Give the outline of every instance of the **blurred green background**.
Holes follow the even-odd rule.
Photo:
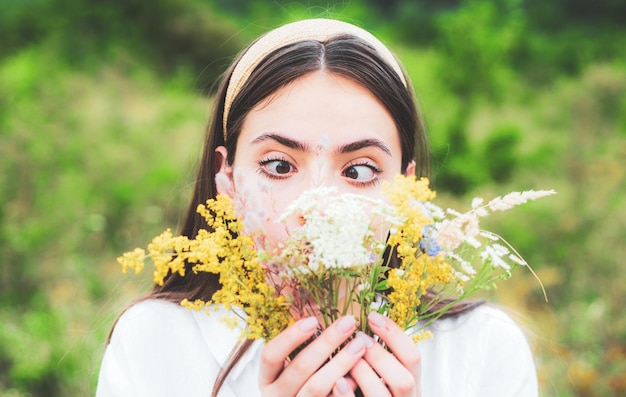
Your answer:
[[[414,83],[431,136],[433,181],[441,202],[465,209],[474,195],[488,198],[514,190],[555,188],[559,195],[489,218],[489,226],[517,247],[541,278],[550,300],[545,302],[539,284],[524,267],[488,295],[496,304],[504,305],[525,328],[535,352],[543,396],[626,396],[626,318],[623,309],[626,293],[626,194],[626,2],[617,0],[371,0],[367,1],[121,0],[0,0],[0,349],[0,396],[88,396],[94,393],[106,336],[117,314],[150,286],[150,271],[138,276],[122,275],[114,258],[125,250],[145,245],[166,227],[177,228],[189,196],[216,79],[240,49],[260,33],[285,22],[308,17],[335,17],[366,27],[384,40],[403,60]]]

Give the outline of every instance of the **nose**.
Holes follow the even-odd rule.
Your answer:
[[[333,160],[331,155],[324,155],[324,151],[316,154],[310,163],[310,177],[308,183],[307,189],[313,189],[319,187],[339,186],[339,182],[337,172],[332,166]]]

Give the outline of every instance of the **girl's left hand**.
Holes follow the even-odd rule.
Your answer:
[[[420,353],[413,339],[409,336],[396,324],[388,318],[374,312],[368,316],[370,329],[389,347],[391,353],[378,343],[374,343],[367,350],[364,356],[350,371],[350,375],[366,397],[370,396],[421,397],[420,377],[421,371],[421,358]]]

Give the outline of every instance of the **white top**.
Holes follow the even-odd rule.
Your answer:
[[[101,367],[96,397],[175,397],[210,396],[214,380],[238,338],[237,333],[218,320],[226,311],[209,314],[188,310],[174,303],[152,300],[136,304],[123,314],[116,325],[110,344],[106,348]],[[421,384],[423,397],[501,397],[514,396],[518,397],[537,396],[538,390],[535,367],[527,341],[518,326],[502,311],[486,306],[481,306],[458,318],[441,320],[430,327],[435,337],[418,343],[422,358],[422,375]],[[257,340],[233,369],[221,390],[219,396],[260,396],[257,382],[262,342]]]

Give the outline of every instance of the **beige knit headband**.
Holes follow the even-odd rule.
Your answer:
[[[309,19],[288,24],[271,31],[259,38],[243,55],[235,67],[229,81],[224,104],[223,120],[224,140],[227,136],[226,125],[230,109],[235,98],[253,71],[268,54],[284,46],[305,40],[325,41],[332,37],[344,34],[353,35],[365,41],[372,46],[378,53],[395,71],[406,87],[406,82],[401,68],[393,54],[375,37],[370,33],[354,25],[336,20],[324,19]]]

